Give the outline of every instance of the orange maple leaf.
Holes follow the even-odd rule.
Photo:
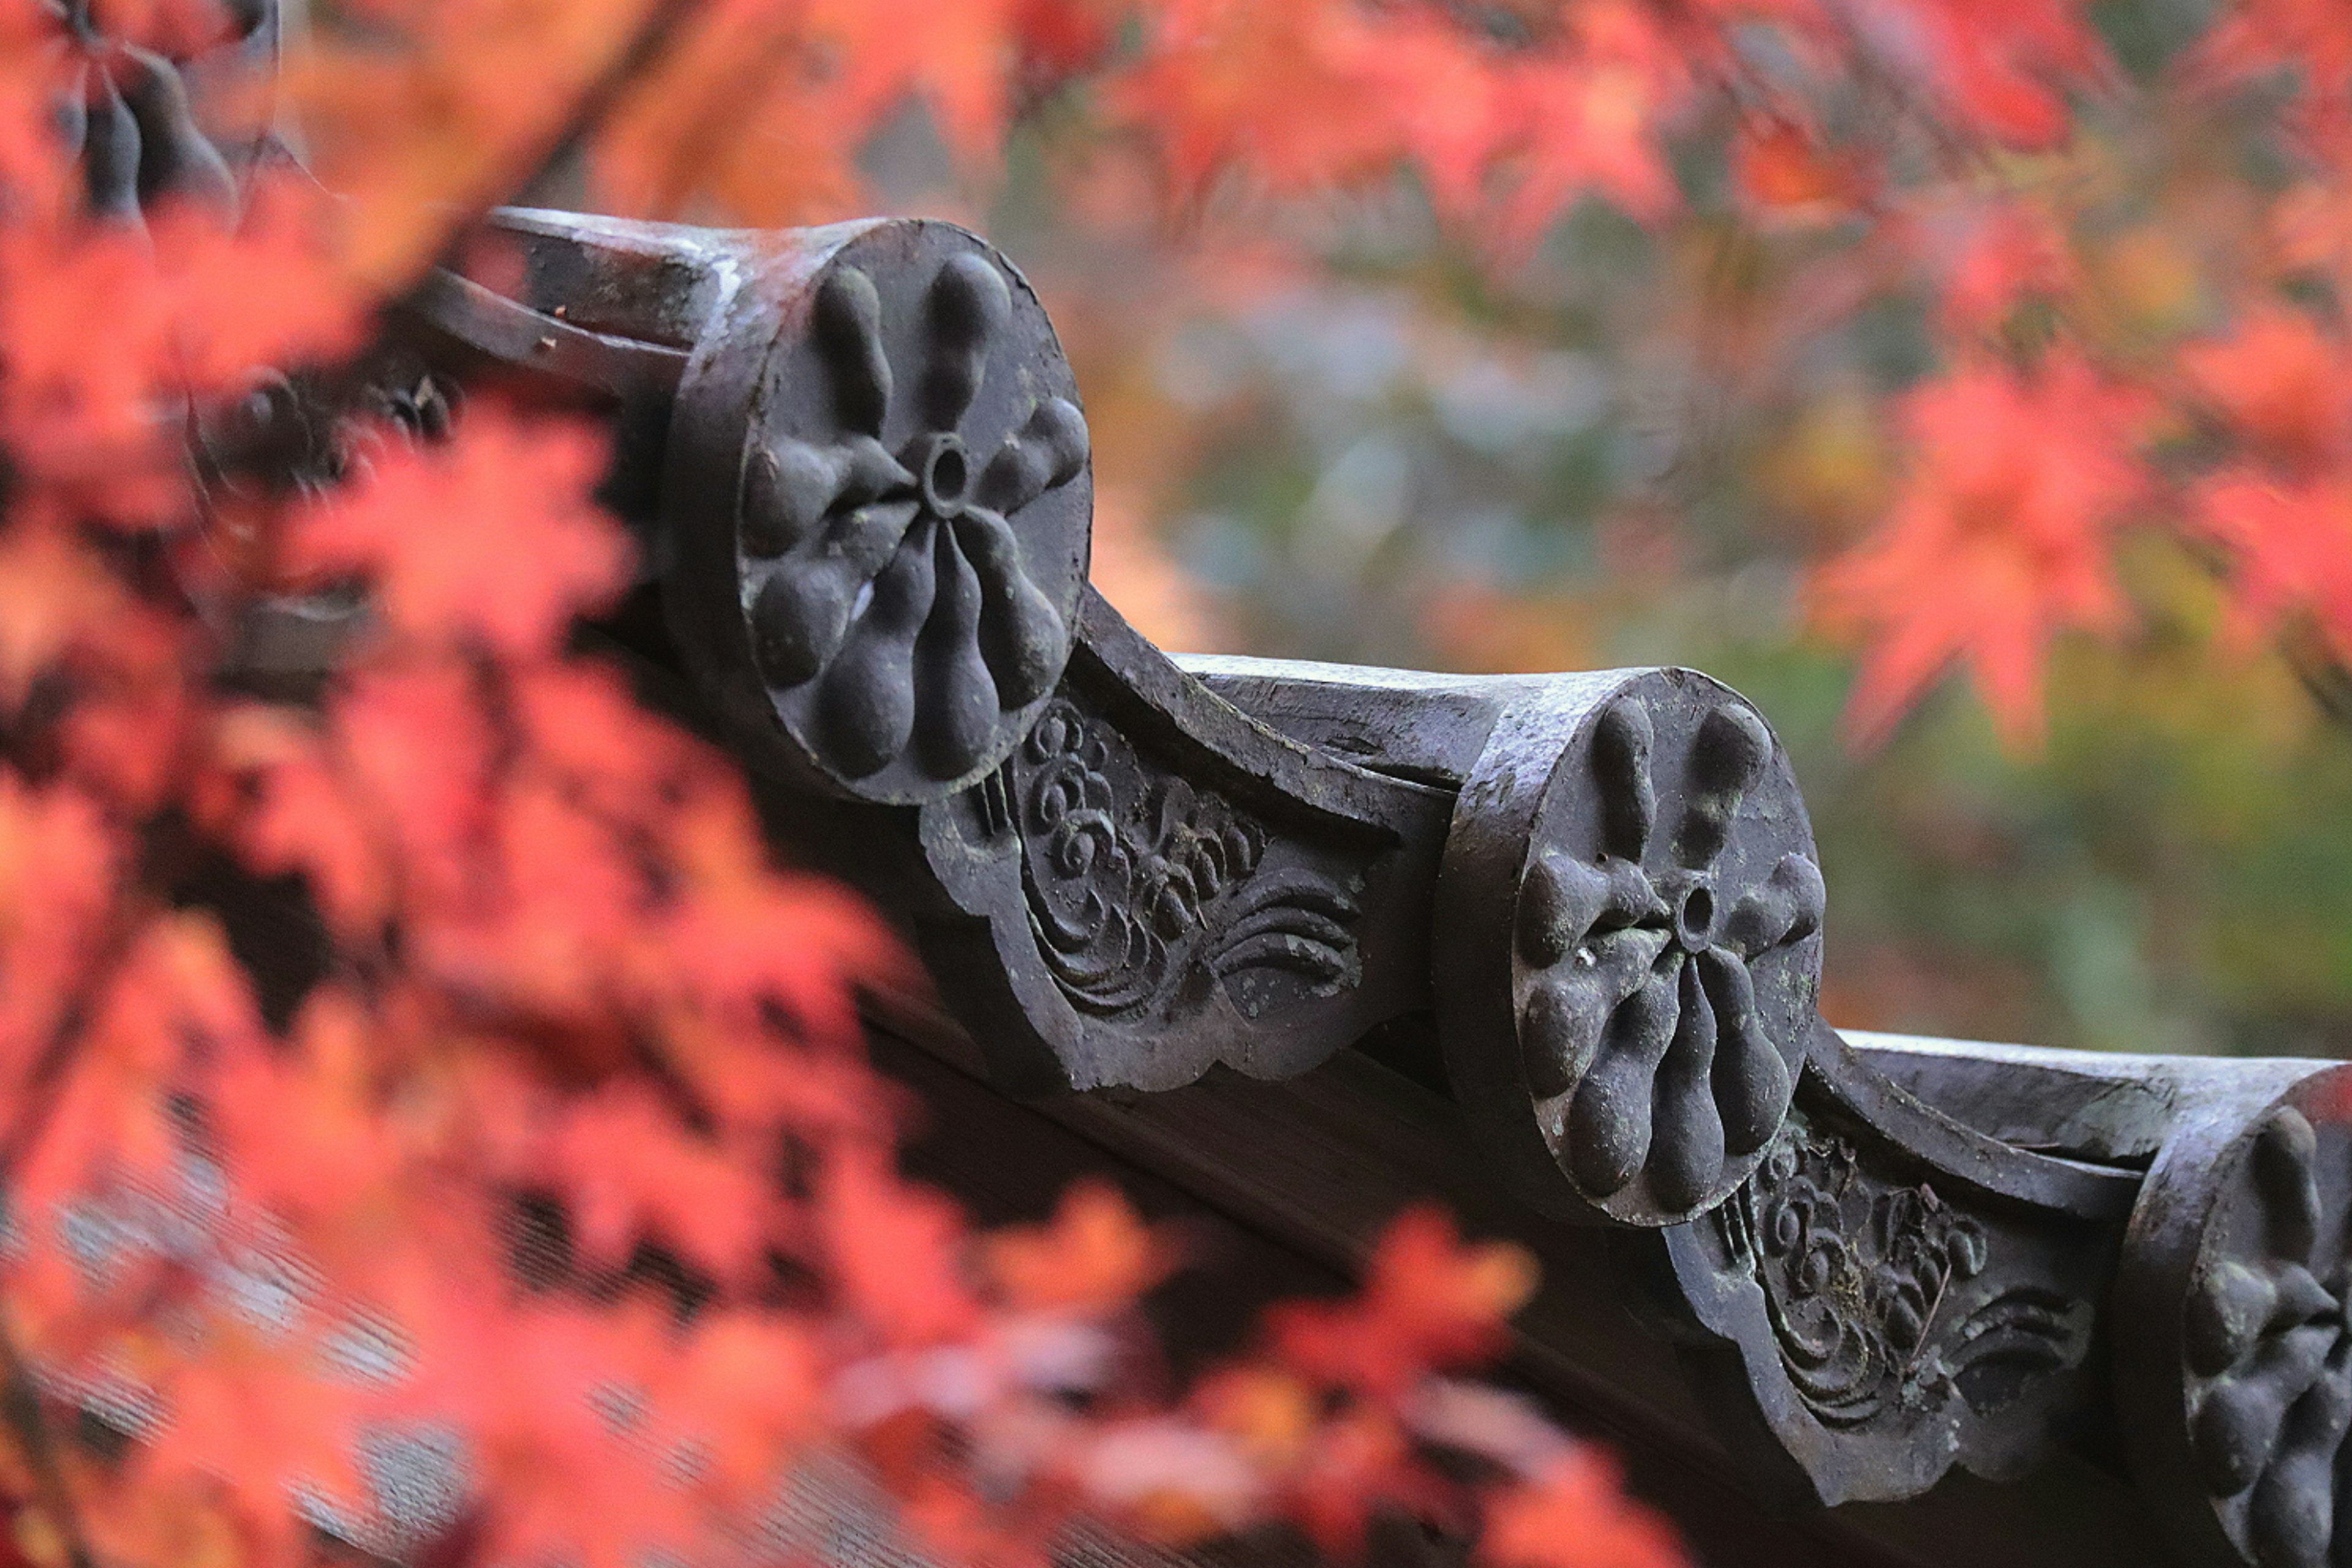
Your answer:
[[[99,949],[105,918],[116,900],[116,877],[125,861],[126,847],[92,801],[70,788],[36,789],[10,773],[0,773],[0,971],[7,979],[0,988],[0,1102],[18,1104],[30,1074],[73,1001],[72,989]]]
[[[1806,127],[1790,121],[1776,120],[1749,125],[1734,143],[1732,171],[1735,188],[1745,205],[1765,221],[1786,226],[1834,221],[1851,215],[1868,198],[1873,180],[1863,161],[1853,154],[1831,153]]]
[[[1561,47],[1515,63],[1503,76],[1505,131],[1496,153],[1509,177],[1496,216],[1504,252],[1525,254],[1551,221],[1588,194],[1606,198],[1638,221],[1657,222],[1675,213],[1682,199],[1658,136],[1660,125],[1675,112],[1692,86],[1688,39],[1674,37],[1650,12],[1617,0],[1575,8],[1573,25]]]
[[[1409,1438],[1390,1412],[1359,1405],[1326,1420],[1316,1433],[1303,1465],[1286,1479],[1284,1509],[1328,1557],[1357,1561],[1366,1554],[1368,1529],[1376,1512],[1392,1510],[1415,1518],[1443,1519],[1448,1511],[1446,1489],[1434,1477],[1411,1464]]]
[[[1148,33],[1144,55],[1114,83],[1108,100],[1115,111],[1150,130],[1159,139],[1171,188],[1181,200],[1198,197],[1219,174],[1235,169],[1275,192],[1296,192],[1388,167],[1401,152],[1392,121],[1394,97],[1379,90],[1384,35],[1354,0],[1304,0],[1298,4],[1264,6],[1246,0],[1167,0],[1146,17]]]
[[[88,648],[102,629],[131,614],[129,599],[88,552],[77,545],[63,528],[45,525],[45,519],[25,517],[0,542],[0,705],[12,710],[23,701],[33,678],[57,666],[71,652]]]
[[[848,216],[859,184],[849,156],[866,129],[843,101],[845,88],[832,81],[831,57],[801,5],[736,0],[706,6],[621,104],[595,139],[591,172],[598,195],[616,212],[658,218],[674,217],[705,199],[736,221],[757,225],[800,223]],[[887,105],[868,104],[860,112],[870,114]]]
[[[329,703],[334,768],[356,811],[395,857],[406,898],[426,910],[460,904],[478,883],[492,826],[492,754],[495,742],[470,666],[461,658],[429,658],[398,662],[381,660],[352,670]]]
[[[329,195],[308,180],[274,169],[253,179],[244,192],[242,211],[233,226],[195,204],[165,203],[149,220],[155,267],[171,314],[171,359],[160,368],[201,395],[219,393],[263,367],[314,363],[346,355],[362,346],[368,323],[368,294],[340,266],[339,219],[343,216]]]
[[[405,1163],[394,1122],[384,1113],[370,1019],[354,996],[341,987],[327,985],[306,999],[289,1042],[266,1049],[224,1050],[210,1078],[213,1125],[223,1163],[241,1192],[286,1216],[309,1222],[341,1245],[366,1246],[382,1223],[361,1225],[360,1210],[373,1200],[378,1214],[396,1215],[395,1184],[416,1174]]]
[[[728,1501],[754,1506],[772,1500],[776,1472],[796,1448],[821,1431],[823,1356],[810,1324],[744,1310],[717,1310],[700,1318],[682,1334],[676,1353],[660,1376],[656,1394],[689,1422],[692,1436],[708,1445],[713,1459],[708,1488]]]
[[[845,1307],[875,1334],[892,1345],[920,1345],[965,1335],[978,1321],[981,1310],[963,1272],[961,1215],[943,1195],[900,1181],[877,1152],[852,1145],[833,1154],[817,1193],[817,1209],[827,1260]]]
[[[170,1171],[182,1152],[182,1129],[168,1098],[184,1088],[192,1055],[257,1048],[263,1032],[247,977],[233,957],[218,921],[205,914],[184,911],[153,921],[135,935],[121,963],[107,978],[78,1049],[68,1059],[54,1103],[12,1174],[12,1193],[34,1225],[47,1228],[56,1205],[103,1180],[160,1177]]]
[[[1672,1530],[1654,1512],[1624,1497],[1615,1469],[1590,1448],[1580,1447],[1560,1458],[1538,1478],[1503,1491],[1489,1503],[1486,1525],[1475,1549],[1476,1560],[1494,1568],[1680,1568],[1687,1561]]]
[[[804,1042],[850,1038],[857,1026],[852,996],[842,980],[905,983],[907,957],[866,908],[836,884],[806,875],[781,876],[768,864],[747,799],[737,783],[707,777],[671,803],[661,831],[677,890],[659,919],[670,987],[725,1017],[743,1019],[779,1006]]]
[[[641,929],[647,899],[644,874],[632,859],[627,846],[571,800],[539,780],[525,778],[488,797],[495,825],[478,863],[468,868],[474,885],[467,896],[418,910],[415,942],[418,958],[442,987],[471,1007],[557,1026],[549,1045],[576,1066],[586,1066],[626,1016],[616,1009],[632,990],[635,960],[650,936]]]
[[[810,33],[835,48],[842,66],[835,89],[835,109],[847,115],[850,126],[867,126],[909,94],[920,94],[934,110],[951,147],[969,156],[992,156],[997,152],[1004,130],[1007,91],[1019,54],[1013,21],[1021,0],[962,0],[945,5],[936,0],[803,0]]]
[[[1483,1358],[1502,1342],[1508,1318],[1532,1295],[1538,1279],[1535,1262],[1523,1248],[1507,1242],[1464,1244],[1444,1211],[1427,1205],[1410,1208],[1391,1222],[1374,1249],[1360,1298],[1341,1303],[1296,1303],[1273,1310],[1266,1321],[1273,1343],[1284,1362],[1328,1384],[1393,1396],[1427,1372]]]
[[[1081,1179],[1064,1192],[1052,1219],[1046,1226],[1009,1229],[988,1237],[984,1253],[989,1272],[1011,1303],[1021,1308],[1102,1312],[1126,1306],[1160,1282],[1176,1264],[1175,1248],[1139,1217],[1118,1190],[1104,1181]]]
[[[666,1245],[684,1261],[730,1281],[749,1279],[761,1264],[776,1201],[775,1173],[748,1149],[728,1149],[693,1131],[643,1083],[625,1080],[608,1084],[561,1109],[548,1139],[549,1174],[567,1203],[578,1246],[592,1267],[625,1266],[639,1241]]]
[[[394,889],[387,846],[380,842],[373,823],[356,805],[329,759],[321,735],[303,719],[279,710],[247,706],[231,709],[214,721],[207,771],[197,782],[196,808],[207,826],[235,845],[247,864],[263,875],[300,872],[331,927],[345,941],[361,942],[374,934],[392,912]]]
[[[305,28],[286,53],[276,97],[302,124],[307,163],[346,209],[338,258],[339,271],[372,293],[396,293],[409,287],[446,247],[453,226],[505,197],[547,153],[581,93],[620,58],[653,10],[653,0],[364,0]]]

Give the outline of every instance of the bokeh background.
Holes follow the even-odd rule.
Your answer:
[[[950,216],[988,232],[1030,275],[1056,317],[1086,390],[1100,489],[1096,580],[1124,612],[1166,647],[1478,672],[1685,663],[1728,679],[1761,705],[1794,756],[1814,816],[1831,892],[1826,1012],[1843,1026],[2119,1050],[2352,1055],[2352,707],[2274,647],[2219,637],[2215,583],[2174,549],[2126,555],[2140,622],[2117,640],[2061,639],[2050,671],[2048,738],[2037,750],[2004,744],[1974,692],[1948,680],[1874,748],[1842,734],[1854,649],[1820,631],[1803,571],[1881,514],[1904,454],[1883,413],[1889,396],[1936,368],[1935,300],[1870,278],[1852,226],[1747,218],[1729,199],[1721,127],[1683,126],[1675,145],[1688,212],[1646,227],[1590,199],[1556,225],[1531,255],[1498,257],[1444,231],[1410,175],[1370,194],[1279,205],[1213,200],[1174,217],[1154,198],[1140,154],[1051,107],[1020,119],[1004,167],[962,168],[918,101],[891,121],[863,155],[871,197],[892,211]],[[2163,342],[2210,313],[2264,181],[2261,129],[2126,85],[2063,150],[2001,171],[2023,188],[2063,193],[2083,279],[2114,342]],[[2117,58],[2151,80],[2204,18],[2187,0],[2150,0],[2100,11]]]

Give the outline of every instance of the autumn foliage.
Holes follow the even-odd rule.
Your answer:
[[[941,1562],[1036,1563],[1080,1521],[1173,1544],[1284,1521],[1344,1554],[1385,1510],[1471,1534],[1492,1506],[1496,1564],[1643,1568],[1676,1558],[1664,1528],[1618,1495],[1608,1464],[1504,1395],[1450,1378],[1494,1353],[1533,1278],[1516,1250],[1463,1242],[1434,1212],[1404,1215],[1370,1258],[1362,1298],[1286,1310],[1243,1357],[1172,1398],[1160,1395],[1137,1303],[1186,1258],[1108,1186],[1079,1186],[1036,1228],[974,1236],[950,1201],[898,1173],[908,1104],[862,1058],[856,994],[906,962],[845,893],[770,865],[743,782],[724,756],[639,704],[619,668],[571,650],[574,621],[609,610],[639,575],[635,544],[591,498],[609,456],[598,427],[424,383],[313,430],[296,416],[375,335],[377,308],[465,244],[480,209],[591,143],[596,181],[635,202],[782,217],[846,178],[845,148],[908,90],[928,90],[973,146],[1000,132],[1019,72],[1075,67],[1105,47],[1104,18],[1068,9],[443,2],[349,6],[273,71],[263,9],[194,4],[63,7],[11,0],[0,45],[0,434],[9,466],[0,570],[0,1166],[9,1222],[0,1262],[0,1550],[33,1564],[247,1564],[364,1555],[460,1563],[794,1561],[824,1552],[779,1524],[779,1498],[827,1463],[871,1490],[883,1524]],[[324,626],[331,658],[278,658],[270,649]],[[820,86],[797,64],[820,37],[843,54]],[[319,185],[268,124],[299,121]]]
[[[1283,1521],[1342,1553],[1388,1509],[1474,1535],[1497,1568],[1650,1568],[1677,1554],[1594,1452],[1457,1373],[1492,1354],[1532,1283],[1526,1259],[1416,1211],[1380,1241],[1360,1298],[1277,1310],[1247,1352],[1171,1401],[1141,1393],[1137,1303],[1185,1259],[1108,1187],[1081,1187],[1040,1227],[985,1237],[896,1166],[906,1107],[857,1049],[856,989],[904,963],[872,918],[834,889],[770,865],[740,778],[568,637],[637,581],[635,547],[593,503],[604,433],[480,397],[457,412],[425,395],[259,462],[243,434],[375,342],[379,310],[439,264],[474,265],[473,219],[534,184],[626,213],[766,225],[843,215],[859,200],[858,150],[915,101],[954,155],[985,171],[1026,119],[1076,117],[1087,153],[1055,172],[1077,210],[1140,178],[1162,223],[1204,237],[1406,174],[1486,267],[1506,272],[1587,198],[1662,223],[1692,203],[1675,149],[1711,138],[1742,221],[1818,249],[1813,320],[1927,286],[1946,363],[1884,416],[1907,453],[1892,505],[1813,578],[1817,618],[1866,647],[1852,721],[1871,741],[1956,665],[2027,740],[2053,641],[2129,627],[2122,552],[2168,540],[2227,585],[2230,639],[2284,636],[2352,660],[2352,392],[2338,299],[2352,263],[2352,28],[2293,0],[2234,5],[2155,80],[2129,78],[2074,0],[342,0],[282,45],[260,0],[0,1],[0,1168],[9,1222],[0,1259],[0,1498],[12,1552],[37,1565],[298,1563],[349,1551],[448,1563],[782,1560],[771,1504],[789,1478],[827,1456],[854,1464],[923,1549],[954,1562],[1033,1563],[1082,1518],[1171,1542]],[[2069,148],[2132,93],[2268,106],[2285,153],[2197,310],[2150,313],[2084,258],[2099,196],[2067,178]],[[290,679],[268,651],[329,606],[347,626],[325,679]],[[265,893],[315,916],[315,941],[226,919]]]

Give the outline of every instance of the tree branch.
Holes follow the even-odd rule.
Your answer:
[[[68,1568],[94,1568],[92,1558],[49,1426],[42,1413],[38,1394],[4,1317],[0,1317],[0,1419],[17,1437],[35,1484],[37,1504],[47,1514],[65,1547]]]
[[[2352,671],[2335,653],[2316,629],[2306,624],[2296,626],[2281,639],[2291,667],[2322,711],[2335,722],[2352,730]]]
[[[709,0],[657,0],[627,46],[579,97],[565,122],[525,178],[517,183],[514,189],[526,190],[579,154],[627,95],[629,89],[652,70],[695,18],[709,8]]]

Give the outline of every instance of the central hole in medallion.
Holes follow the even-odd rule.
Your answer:
[[[1683,900],[1677,921],[1678,933],[1684,945],[1695,951],[1710,944],[1715,916],[1715,907],[1711,892],[1706,886],[1699,886],[1690,889]]]
[[[927,489],[939,501],[952,503],[961,500],[969,480],[968,464],[961,446],[942,443],[933,450],[929,465]]]

